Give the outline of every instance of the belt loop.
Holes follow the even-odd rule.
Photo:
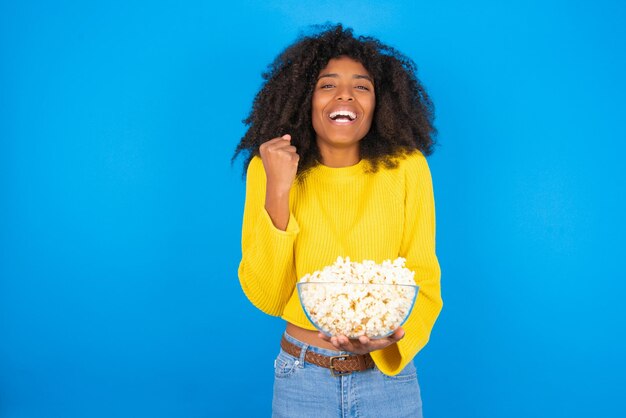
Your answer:
[[[299,358],[299,366],[300,368],[304,367],[305,358],[309,345],[310,344],[304,343],[301,348],[301,350]]]

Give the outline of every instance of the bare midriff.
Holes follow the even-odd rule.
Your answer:
[[[308,330],[300,327],[291,323],[287,322],[286,331],[289,335],[300,341],[304,342],[310,345],[331,350],[337,351],[339,350],[329,342],[322,339],[318,336],[319,332],[320,331]]]

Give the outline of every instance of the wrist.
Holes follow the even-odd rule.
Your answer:
[[[279,201],[282,200],[288,200],[290,192],[290,187],[286,187],[277,185],[273,183],[268,182],[266,189],[266,201],[269,197],[270,199]]]

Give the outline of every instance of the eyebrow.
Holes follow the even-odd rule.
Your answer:
[[[373,84],[373,80],[370,76],[361,74],[355,74],[351,77],[354,79],[365,79],[369,81]],[[318,80],[325,77],[338,78],[339,78],[339,74],[335,73],[326,73],[328,74],[323,74],[318,77]]]

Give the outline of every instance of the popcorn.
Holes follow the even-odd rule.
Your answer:
[[[412,308],[417,290],[413,272],[404,267],[406,260],[400,257],[393,261],[387,259],[380,264],[365,259],[362,263],[351,262],[349,257],[338,257],[334,264],[304,276],[299,280],[298,287],[300,299],[310,320],[327,335],[345,335],[350,338],[357,338],[363,334],[371,338],[379,338],[389,335],[403,323]]]

